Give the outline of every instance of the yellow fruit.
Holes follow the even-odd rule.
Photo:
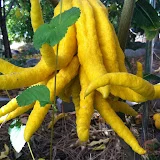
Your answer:
[[[156,120],[154,121],[159,120],[160,120],[160,113],[155,113],[153,116],[153,120]]]
[[[160,129],[160,120],[156,120],[155,123],[155,127],[158,129]]]

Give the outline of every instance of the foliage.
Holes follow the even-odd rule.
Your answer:
[[[45,24],[40,26],[36,31],[33,38],[34,45],[36,49],[39,49],[42,45],[43,44],[47,43],[51,45],[49,46],[53,46],[57,44],[65,35],[67,31],[69,26],[70,26],[76,22],[80,15],[80,10],[78,8],[74,7],[73,8],[64,12],[60,15],[57,16],[53,18],[49,24]],[[59,23],[59,19],[61,19],[61,23]],[[69,17],[71,18],[68,18]]]
[[[7,17],[7,25],[9,36],[10,41],[20,41],[31,42],[33,37],[33,32],[31,24],[29,12],[30,12],[30,5],[29,0],[24,1],[22,0],[17,0],[18,3],[15,3],[13,7]],[[105,1],[107,0],[101,0],[109,9],[109,14],[110,20],[114,26],[116,31],[117,31],[118,28],[118,24],[122,8],[123,4],[123,0],[111,0]],[[51,19],[53,16],[53,8],[49,1],[43,0],[41,0],[41,4],[43,12],[43,17],[46,23],[47,22],[48,23]],[[135,29],[136,28],[139,26],[141,28],[143,28],[139,20],[140,19],[144,19],[140,16],[134,16],[133,22],[132,25]],[[155,31],[150,31],[149,33],[147,29],[147,35],[152,38],[155,33]],[[7,0],[6,3],[6,13],[8,10],[10,5],[9,0]],[[136,5],[135,10],[135,14],[139,15],[138,11],[139,11],[138,7]],[[160,4],[157,0],[157,4],[156,11],[159,12],[159,10],[158,6],[160,6]],[[19,9],[21,16],[16,16],[16,11]],[[147,0],[143,0],[143,5],[144,3]],[[149,25],[146,23],[145,23],[145,24]]]
[[[145,33],[142,31],[144,30],[147,37],[147,38],[151,40],[157,33],[160,27],[160,18],[157,16],[160,16],[160,14],[158,14],[160,11],[159,7],[160,5],[160,1],[158,1],[156,2],[156,6],[155,10],[146,0],[137,0],[136,3],[133,18],[131,25],[137,32]],[[123,4],[123,0],[110,0],[106,1],[104,0],[100,0],[108,7],[109,11],[109,16],[111,21],[114,26],[116,31],[117,31],[122,8]]]
[[[18,103],[19,106],[25,106],[30,104],[36,101],[37,100],[39,101],[41,106],[45,106],[45,105],[53,102],[50,102],[50,92],[48,88],[44,85],[37,85],[30,87],[24,91],[19,95],[18,95],[16,99]]]
[[[136,3],[135,11],[134,13],[133,20],[133,24],[136,25],[144,30],[147,38],[148,40],[152,40],[158,32],[160,27],[160,17],[158,17],[158,14],[154,8],[145,0],[138,0]]]
[[[9,38],[11,42],[14,41],[18,41],[31,42],[33,37],[33,30],[31,25],[30,14],[30,1],[28,0],[25,1],[21,0],[17,0],[16,2],[7,16],[7,26],[8,30]],[[53,8],[49,1],[43,0],[41,0],[41,4],[44,15],[44,18],[45,22],[49,22],[50,20],[53,16]],[[6,12],[8,12],[10,5],[9,0],[7,0],[6,3]],[[19,9],[21,16],[17,16],[17,12]]]

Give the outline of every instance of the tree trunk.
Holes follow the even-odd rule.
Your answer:
[[[7,29],[6,24],[5,12],[5,8],[2,8],[5,6],[2,6],[2,0],[1,0],[0,5],[0,23],[1,21],[0,25],[2,33],[3,38],[3,42],[5,51],[4,56],[5,54],[5,58],[11,58],[12,56],[10,47],[10,43],[9,42]],[[3,9],[3,13],[2,11]]]

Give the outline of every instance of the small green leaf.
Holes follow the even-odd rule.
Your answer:
[[[47,104],[51,104],[52,102],[50,100],[50,92],[48,88],[44,85],[36,85],[28,88],[19,95],[16,98],[17,102],[19,106],[25,106],[30,104],[36,101],[37,100],[39,101],[41,106],[45,106]]]
[[[151,40],[158,34],[158,30],[153,31],[147,30],[149,29],[144,29],[147,40]]]
[[[46,43],[47,43],[51,46],[53,46],[59,43],[59,42],[65,35],[67,33],[68,27],[74,24],[80,16],[80,9],[75,7],[72,8],[53,18],[49,24],[44,24],[39,27],[36,31],[33,38],[34,47],[37,49],[41,48],[42,45]]]
[[[93,148],[94,151],[98,151],[103,150],[106,148],[105,144],[102,144],[98,146]]]
[[[17,123],[17,119],[16,121],[13,121],[11,125],[12,125],[12,127],[10,125],[8,132],[10,136],[10,140],[13,147],[18,154],[20,151],[21,151],[25,144],[26,143],[24,139],[24,131],[25,127],[26,126],[22,125],[19,126],[13,124],[16,124]],[[13,126],[14,125],[14,128]]]
[[[150,81],[151,80],[155,80],[160,81],[160,77],[156,75],[152,74],[145,74],[143,78],[146,80]]]
[[[57,106],[53,104],[52,106],[54,110],[55,113],[58,111]]]
[[[10,124],[10,128],[14,128],[16,125],[16,127],[20,127],[21,126],[21,122],[17,119],[16,119]]]

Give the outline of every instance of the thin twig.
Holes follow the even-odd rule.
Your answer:
[[[32,150],[30,146],[29,142],[27,142],[28,146],[29,149],[33,160],[35,160]]]
[[[56,55],[55,64],[55,74],[54,89],[54,107],[56,107],[56,83],[57,73],[58,59],[58,54],[59,42],[57,45]],[[52,156],[53,152],[52,147],[53,149],[53,132],[54,130],[53,129],[54,125],[52,125],[51,128],[51,137],[50,152],[50,160],[52,160]],[[60,3],[60,14],[59,23],[61,23],[61,19],[62,7],[62,1],[64,0],[61,0]],[[54,121],[54,108],[52,111],[52,124]]]
[[[129,32],[130,25],[132,18],[135,4],[135,0],[124,0],[124,3],[122,11],[119,25],[118,32],[118,37],[120,44],[121,47],[123,51],[124,51],[126,44]]]
[[[4,120],[0,126],[0,129],[3,125],[4,124],[6,123],[6,120],[10,113],[5,115],[6,116]],[[10,100],[11,100],[11,98],[8,91],[6,90],[5,90],[7,95]]]

